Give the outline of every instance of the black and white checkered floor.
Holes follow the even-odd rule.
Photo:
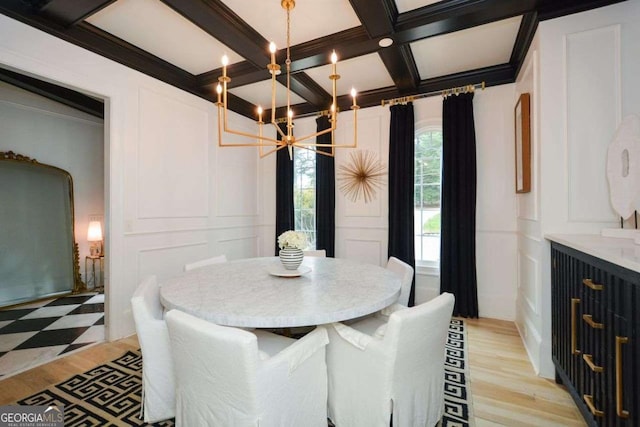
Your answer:
[[[0,310],[0,379],[54,359],[58,356],[105,339],[104,320],[104,294],[88,293],[86,294],[68,296]]]

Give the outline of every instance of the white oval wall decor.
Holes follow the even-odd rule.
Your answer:
[[[609,185],[611,205],[621,218],[628,219],[636,210],[640,210],[640,118],[636,115],[631,115],[624,118],[617,130],[612,141],[609,146],[607,156],[607,177]]]

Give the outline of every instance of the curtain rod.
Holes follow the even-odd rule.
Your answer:
[[[446,89],[438,91],[434,91],[425,93],[385,100],[381,100],[381,106],[390,105],[401,104],[413,101],[419,99],[440,94],[444,97],[461,93],[466,93],[475,91],[475,89],[479,89],[484,90],[486,86],[484,81],[479,83],[456,87]],[[321,111],[307,113],[296,116],[296,118],[302,118],[314,116],[318,117],[323,116],[329,116],[331,112],[330,110],[323,110]],[[286,123],[287,119],[288,118],[284,117],[275,120],[276,123]]]
[[[385,100],[381,100],[381,105],[383,106],[387,105],[404,104],[419,99],[440,94],[444,97],[455,95],[462,93],[466,93],[475,91],[475,89],[485,90],[485,80],[480,83],[472,84],[463,86],[455,87],[438,91],[434,91],[420,94],[413,95]]]

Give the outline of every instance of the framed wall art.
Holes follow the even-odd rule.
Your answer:
[[[522,93],[519,98],[514,109],[515,131],[515,148],[516,162],[515,175],[516,193],[527,193],[531,191],[531,140],[530,117],[530,93]]]

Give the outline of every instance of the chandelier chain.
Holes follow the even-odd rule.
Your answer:
[[[287,47],[286,56],[286,61],[287,83],[287,115],[289,115],[291,110],[290,89],[290,70],[291,66],[290,53],[290,13],[291,9],[287,7],[286,11],[287,17],[287,38],[286,43]],[[288,137],[291,138],[292,136],[291,121],[289,121],[288,130]]]

